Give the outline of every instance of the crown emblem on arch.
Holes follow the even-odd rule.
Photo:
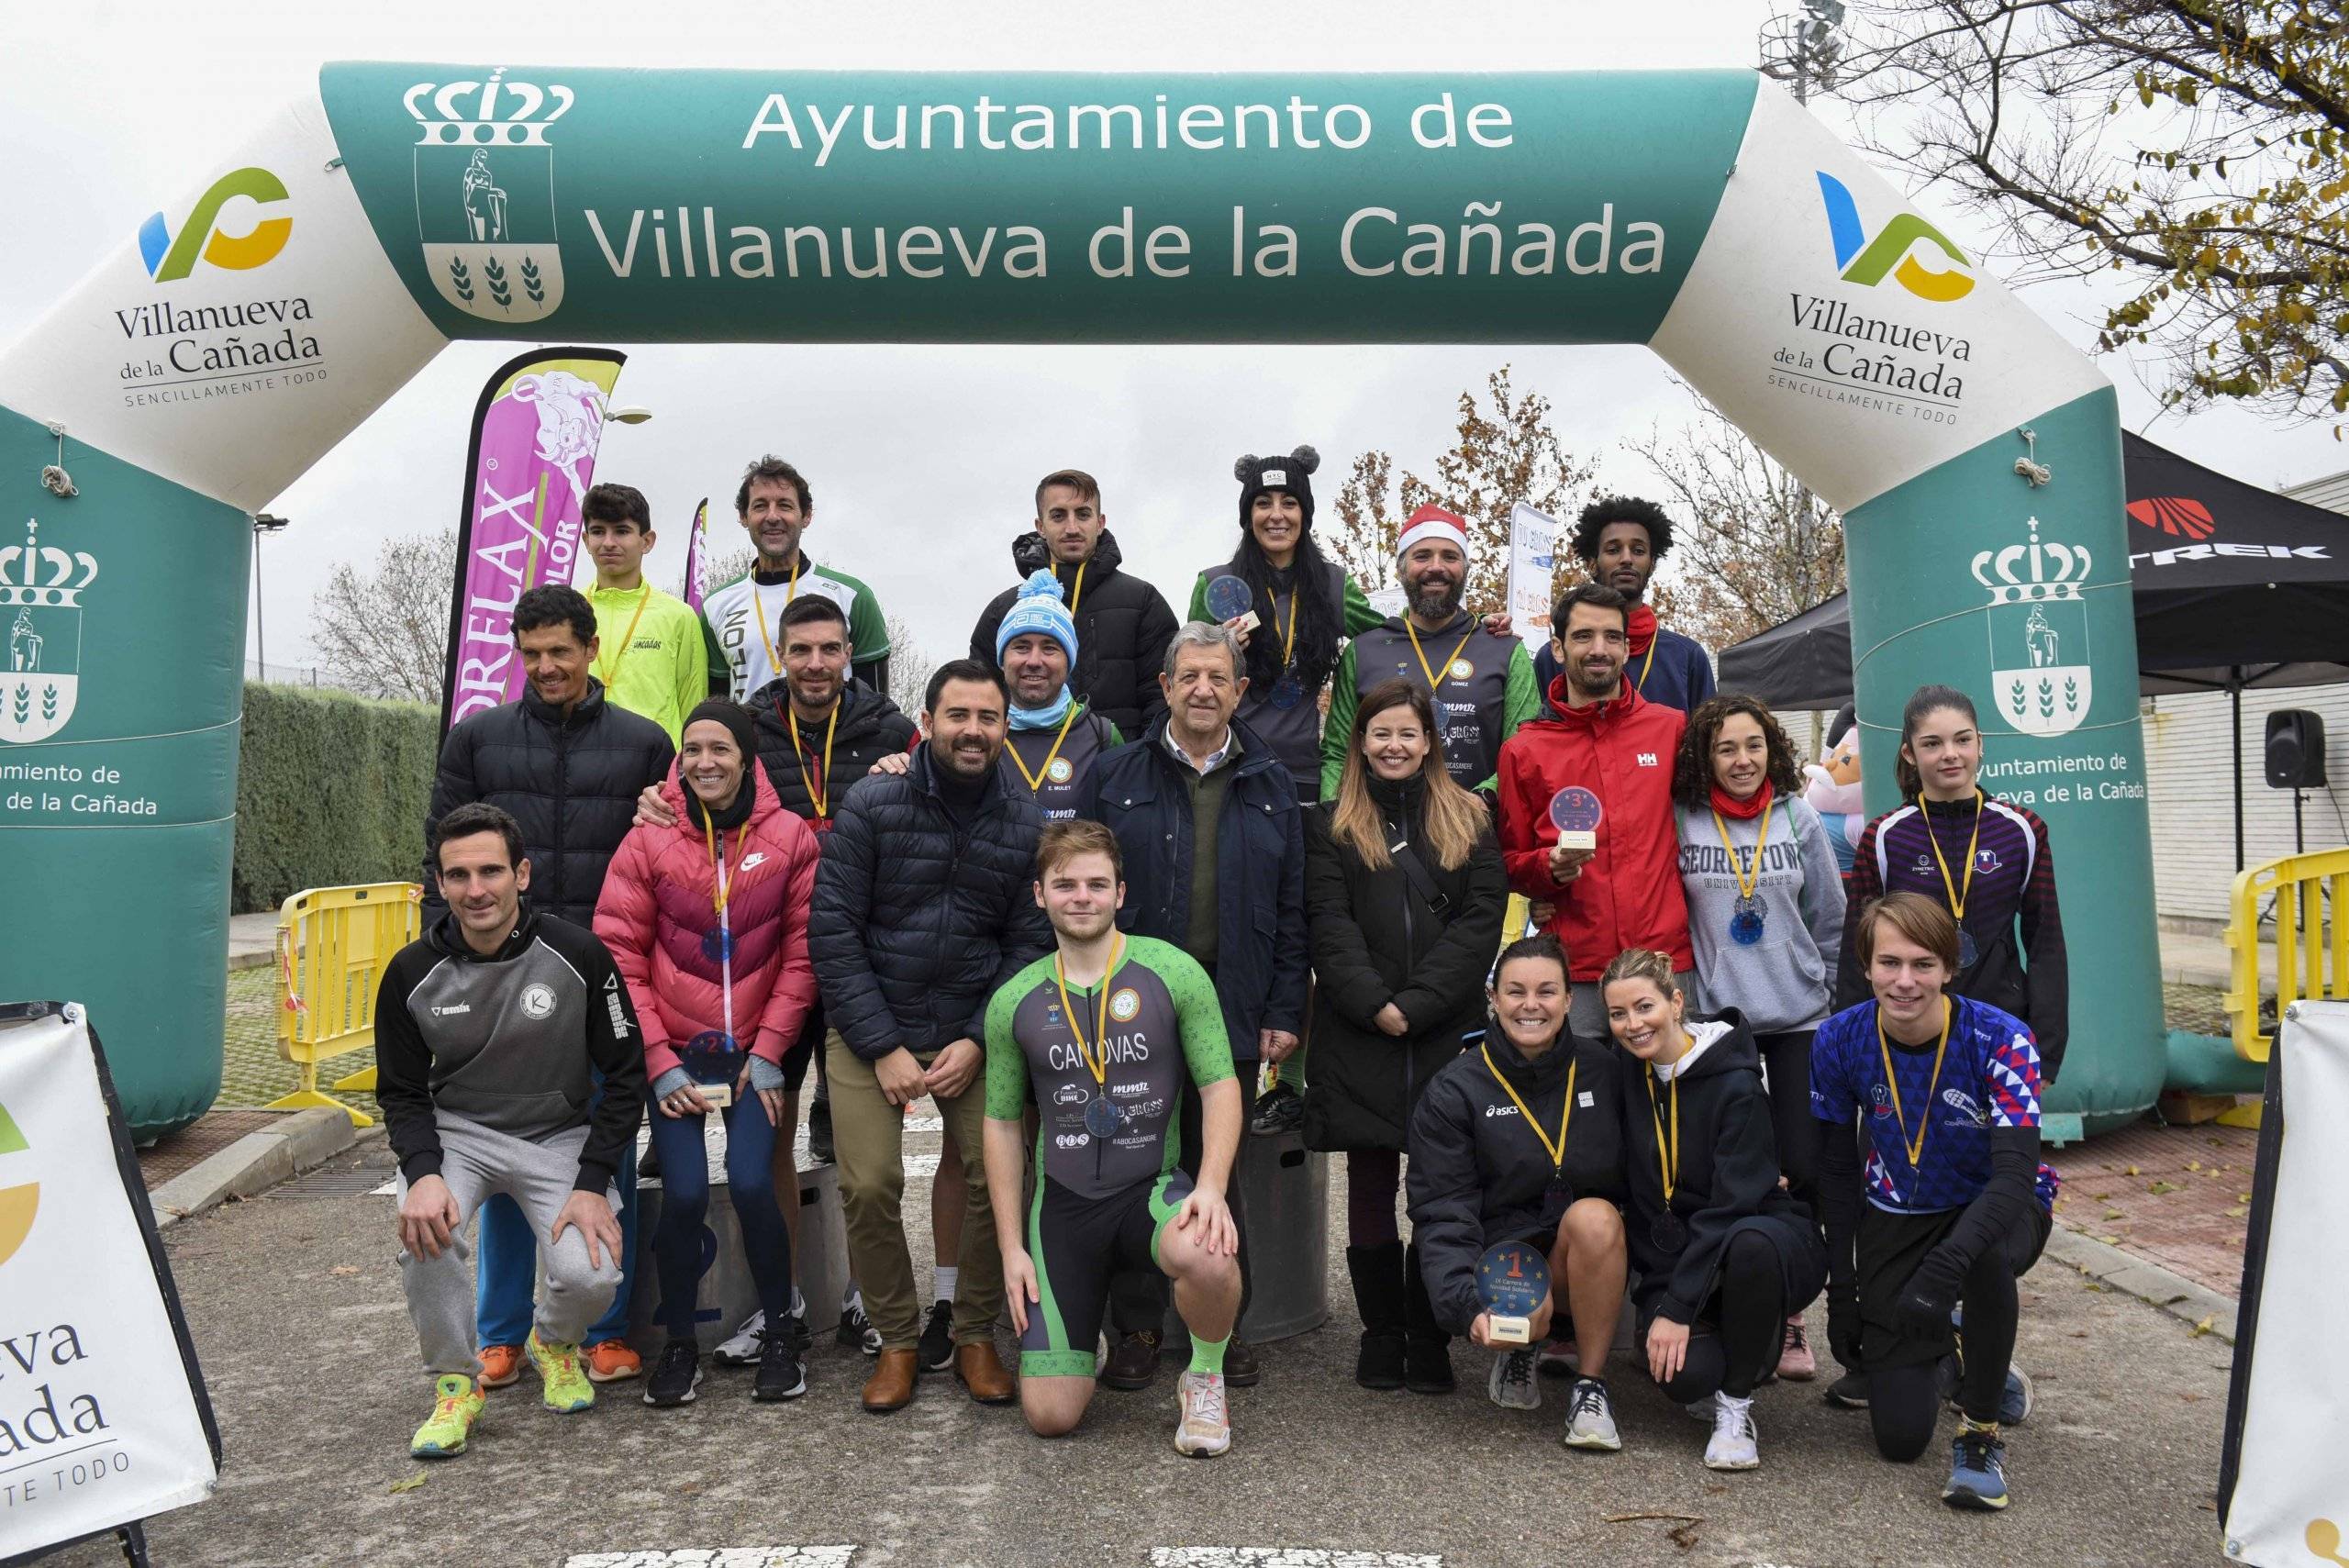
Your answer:
[[[473,146],[545,146],[548,128],[571,109],[575,96],[568,86],[505,80],[503,66],[484,81],[462,80],[443,84],[417,83],[404,94],[403,106],[422,129],[426,145]]]
[[[21,547],[0,547],[0,741],[23,744],[47,740],[69,722],[77,702],[83,595],[98,576],[99,565],[91,552],[39,543],[38,519],[28,518],[26,541]]]
[[[2087,606],[2084,595],[2094,556],[2087,547],[2042,537],[2043,524],[2034,517],[2027,519],[2025,540],[1978,551],[1971,562],[1971,574],[1990,594],[1986,617],[1990,655],[1992,695],[1997,711],[2019,732],[2047,738],[2065,733],[2086,720],[2092,695]]]
[[[554,154],[549,129],[574,106],[570,86],[509,80],[501,66],[482,78],[412,84],[401,98],[420,131],[412,152],[417,229],[424,266],[437,293],[450,306],[484,321],[518,327],[551,317],[563,299],[563,273],[554,189]]]
[[[2077,600],[2093,559],[2087,547],[2040,539],[2041,522],[2034,517],[2027,520],[2028,542],[1979,551],[1972,562],[1972,575],[1990,592],[1993,604],[2059,599]]]

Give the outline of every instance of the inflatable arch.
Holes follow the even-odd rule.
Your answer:
[[[193,1118],[217,1094],[250,512],[262,508],[453,338],[652,341],[1353,342],[1647,343],[1846,516],[1870,809],[1887,807],[1899,705],[1923,681],[1957,684],[1981,706],[1991,788],[2023,798],[2049,820],[2071,906],[2074,1041],[2054,1108],[2099,1120],[2149,1106],[2163,1080],[2162,1027],[2114,393],[2106,380],[1815,119],[1750,72],[1284,76],[651,72],[363,62],[327,66],[308,95],[142,226],[0,360],[0,995],[85,998],[135,1123],[151,1131]],[[69,471],[75,495],[44,485],[50,465]]]

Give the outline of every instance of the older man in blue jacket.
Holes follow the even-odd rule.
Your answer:
[[[1247,685],[1243,655],[1234,633],[1221,626],[1195,621],[1181,628],[1168,645],[1160,679],[1167,707],[1141,739],[1106,754],[1096,773],[1099,817],[1120,840],[1128,885],[1119,924],[1130,931],[1174,942],[1199,962],[1215,980],[1242,1091],[1242,1118],[1252,1113],[1260,1062],[1277,1062],[1297,1050],[1307,999],[1309,968],[1301,809],[1285,763],[1234,717]],[[1154,1377],[1165,1303],[1163,1279],[1138,1275],[1120,1280],[1113,1293],[1113,1318],[1119,1332],[1101,1380],[1117,1388],[1144,1388]],[[1245,1386],[1260,1381],[1258,1360],[1236,1331],[1225,1359],[1226,1382]],[[1240,1229],[1244,1318],[1249,1271],[1249,1233],[1238,1170],[1230,1192]],[[1186,1143],[1195,1143],[1197,1116],[1195,1106],[1184,1118]],[[1196,1148],[1185,1148],[1185,1164],[1196,1162]]]

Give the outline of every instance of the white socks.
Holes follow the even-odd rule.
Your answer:
[[[959,1269],[957,1265],[938,1265],[935,1270],[936,1277],[934,1300],[951,1302],[956,1299]]]

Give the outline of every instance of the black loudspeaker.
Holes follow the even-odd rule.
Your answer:
[[[2324,734],[2321,716],[2310,710],[2287,709],[2270,712],[2266,717],[2264,754],[2266,783],[2273,787],[2293,789],[2327,787]]]

